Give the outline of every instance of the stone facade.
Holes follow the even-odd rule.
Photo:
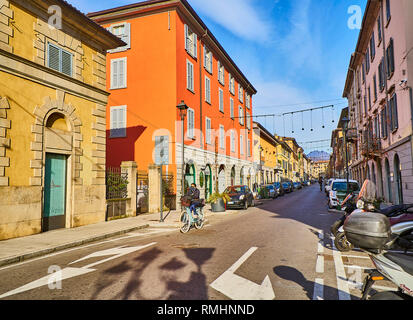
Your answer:
[[[384,198],[385,202],[392,203],[411,202],[413,198],[413,179],[412,124],[413,96],[412,92],[413,84],[410,76],[413,72],[413,54],[410,49],[413,44],[413,37],[411,33],[413,3],[407,0],[393,1],[371,1],[367,3],[364,20],[355,51],[350,60],[350,64],[343,96],[347,98],[350,122],[349,162],[351,177],[362,182],[366,179],[370,179],[376,183],[378,196]]]
[[[105,220],[106,208],[105,168],[106,152],[106,106],[109,93],[105,92],[105,50],[124,44],[120,40],[95,24],[61,0],[56,2],[63,10],[63,26],[60,31],[47,25],[47,5],[42,1],[0,0],[0,240],[24,236],[59,228],[72,228]],[[72,54],[72,75],[48,68],[47,43],[52,43],[57,47]],[[45,215],[46,195],[54,187],[64,192],[59,204],[63,211],[59,216],[59,222],[44,223],[54,214]],[[64,182],[58,184],[53,181],[51,170],[47,171],[47,164],[51,156],[59,158],[65,166],[59,170]],[[85,26],[79,24],[79,19],[95,28],[95,38],[91,39]]]

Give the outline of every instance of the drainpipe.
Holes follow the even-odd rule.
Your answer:
[[[205,135],[203,131],[203,87],[202,82],[203,84],[202,77],[203,79],[202,74],[203,65],[204,61],[202,51],[203,47],[201,42],[207,35],[207,30],[203,30],[206,32],[201,36],[199,43],[199,79],[200,91],[199,89],[200,95],[200,130],[201,134],[200,145],[201,150],[205,149],[204,148],[204,141]]]
[[[413,129],[413,92],[412,87],[409,86],[408,88],[409,90],[410,103],[411,119],[411,126]],[[413,162],[413,132],[411,135],[411,152],[412,164]],[[412,167],[412,171],[413,173],[413,169]]]

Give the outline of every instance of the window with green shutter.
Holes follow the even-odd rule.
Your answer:
[[[53,43],[48,43],[48,59],[47,66],[54,70],[62,73],[69,76],[72,76],[73,62],[73,55],[70,53],[57,46],[52,44]]]

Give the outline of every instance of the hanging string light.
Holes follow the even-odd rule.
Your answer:
[[[311,132],[313,132],[313,112],[312,108],[310,112],[311,124]]]
[[[301,113],[302,117],[302,131],[306,130],[304,128],[304,112]]]
[[[324,129],[325,128],[324,115],[324,109],[322,109],[322,128]]]

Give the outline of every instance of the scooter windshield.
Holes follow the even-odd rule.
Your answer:
[[[374,183],[370,180],[366,179],[364,182],[358,197],[357,200],[363,199],[365,201],[370,202],[374,202],[376,198],[376,187]]]

